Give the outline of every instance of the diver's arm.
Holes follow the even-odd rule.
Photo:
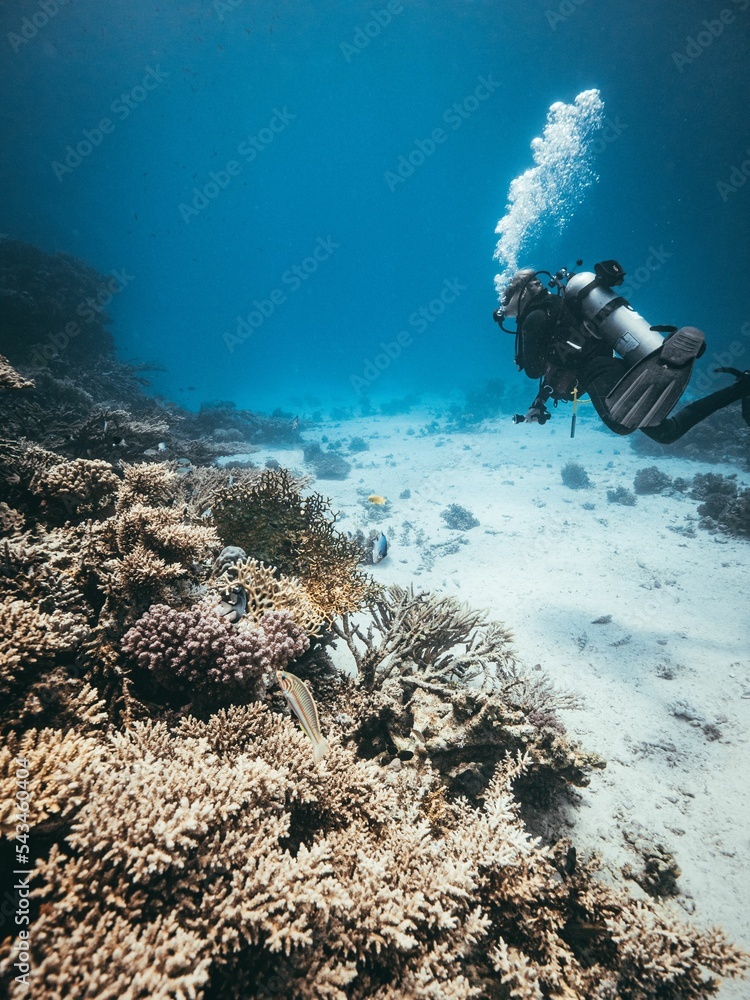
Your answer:
[[[533,379],[539,379],[543,374],[545,369],[550,340],[554,330],[554,323],[545,309],[534,309],[523,319],[523,369],[527,376]]]
[[[546,402],[550,397],[553,391],[551,386],[543,384],[534,400],[532,402],[526,414],[515,414],[512,418],[514,423],[526,422],[543,424],[550,419],[551,415],[546,407]]]

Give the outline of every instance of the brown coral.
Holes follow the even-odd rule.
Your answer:
[[[62,461],[52,467],[44,469],[34,476],[30,484],[31,492],[44,498],[43,503],[48,510],[69,519],[75,516],[93,516],[101,513],[112,501],[120,489],[121,481],[108,462],[97,460],[77,459],[69,462]]]
[[[84,759],[78,777],[81,799],[64,850],[54,848],[38,869],[36,895],[45,902],[31,928],[33,975],[27,996],[49,1000],[78,995],[105,996],[127,979],[156,997],[174,996],[179,987],[198,997],[220,994],[230,1000],[263,996],[270,982],[282,981],[289,1000],[391,998],[568,997],[580,1000],[606,996],[705,998],[714,991],[702,970],[738,975],[743,957],[716,932],[702,935],[665,919],[651,905],[636,904],[600,883],[585,864],[562,876],[555,856],[526,833],[517,818],[511,787],[527,762],[505,762],[491,782],[482,808],[459,802],[447,809],[441,831],[432,830],[421,811],[432,777],[384,772],[334,744],[327,766],[316,768],[302,734],[261,706],[233,709],[203,724],[189,719],[176,731],[150,722],[109,738],[103,756]],[[13,975],[8,951],[0,975]]]
[[[22,377],[4,356],[0,355],[0,389],[29,389],[34,388],[35,384],[33,380],[28,380]]]
[[[356,546],[334,528],[336,517],[332,514],[329,502],[316,493],[303,497],[299,485],[287,470],[267,470],[255,483],[229,486],[217,491],[212,507],[213,520],[223,544],[243,547],[248,556],[276,568],[282,575],[298,578],[315,604],[329,622],[339,615],[357,610],[373,588],[372,582],[357,569],[359,554]]]
[[[346,737],[356,740],[360,754],[382,760],[427,758],[453,795],[466,795],[474,801],[483,794],[497,764],[509,753],[525,752],[530,764],[515,786],[527,819],[571,787],[588,785],[590,769],[604,766],[604,762],[568,740],[556,710],[576,706],[576,699],[556,690],[543,671],[528,672],[516,658],[509,629],[451,598],[393,586],[369,603],[367,616],[333,622],[332,631],[349,646],[357,669],[357,683],[333,694],[338,704],[344,703],[352,720]]]
[[[100,585],[108,597],[105,614],[120,622],[132,621],[152,604],[160,602],[178,603],[189,589],[189,582],[201,563],[207,568],[219,544],[214,529],[203,521],[199,523],[182,508],[171,503],[178,491],[178,479],[174,472],[162,466],[140,464],[125,467],[123,484],[117,496],[115,513],[98,530]]]
[[[314,605],[304,587],[297,579],[277,575],[272,568],[252,558],[234,562],[213,583],[218,590],[225,590],[240,587],[245,591],[247,602],[246,613],[250,621],[257,623],[267,610],[286,610],[309,633],[314,633],[320,626],[326,614]]]
[[[6,694],[15,685],[44,666],[52,664],[58,657],[73,654],[87,632],[86,622],[81,616],[58,611],[48,614],[38,611],[34,605],[19,599],[6,598],[0,602],[0,691]]]
[[[0,833],[11,839],[16,831],[15,807],[14,802],[17,788],[15,761],[22,758],[25,762],[25,768],[32,777],[33,794],[28,797],[29,810],[24,814],[25,822],[35,834],[50,833],[65,824],[86,800],[79,776],[96,761],[102,761],[106,756],[98,738],[69,730],[65,732],[55,729],[36,730],[31,728],[19,739],[11,741],[0,749]],[[100,718],[107,718],[102,711]]]

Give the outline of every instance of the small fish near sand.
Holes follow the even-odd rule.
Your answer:
[[[302,679],[287,671],[277,671],[279,684],[288,704],[297,717],[305,733],[313,744],[313,753],[315,764],[319,763],[329,750],[328,744],[321,732],[317,708],[310,690],[308,686]]]
[[[380,506],[387,504],[387,499],[381,495],[375,494],[370,494],[367,499],[370,503]]]

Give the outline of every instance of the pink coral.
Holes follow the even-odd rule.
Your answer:
[[[151,607],[122,638],[122,649],[143,668],[152,671],[157,680],[170,687],[177,686],[223,693],[239,692],[257,694],[262,687],[264,676],[274,670],[283,669],[291,660],[305,652],[309,646],[309,640],[304,630],[287,611],[267,611],[254,629],[239,632],[210,611],[200,607],[179,611],[159,603]]]

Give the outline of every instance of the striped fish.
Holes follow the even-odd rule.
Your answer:
[[[286,671],[277,671],[277,675],[281,689],[285,696],[288,704],[298,718],[305,733],[313,744],[314,761],[318,763],[324,757],[328,750],[328,744],[321,732],[317,708],[308,685],[301,679],[294,674]]]

